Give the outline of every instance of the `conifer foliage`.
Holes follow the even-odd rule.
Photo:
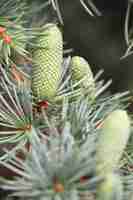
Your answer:
[[[94,74],[88,61],[79,55],[73,56],[69,50],[64,49],[63,28],[59,25],[64,23],[63,22],[58,1],[37,1],[1,0],[0,3],[0,104],[0,187],[4,195],[3,200],[46,200],[132,200],[133,192],[133,174],[124,166],[128,166],[129,152],[131,153],[128,148],[130,138],[132,137],[132,115],[128,114],[127,108],[131,100],[130,93],[128,92],[113,94],[109,93],[110,80],[106,82],[101,78],[102,70]],[[99,13],[96,7],[88,0],[89,8],[83,1],[79,1],[89,16],[95,16],[91,12]],[[48,19],[48,8],[52,15],[56,15],[53,20]],[[43,13],[43,17],[39,16]]]

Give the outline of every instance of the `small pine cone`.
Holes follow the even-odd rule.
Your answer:
[[[87,93],[89,93],[89,91],[92,96],[95,94],[95,83],[94,79],[93,74],[89,65],[87,61],[83,58],[78,56],[74,56],[73,58],[72,56],[71,65],[72,75],[72,79],[74,82],[79,81],[82,79],[83,79],[82,83],[81,84],[81,88],[85,89],[84,91],[86,92],[86,88],[87,90],[88,88],[88,92]]]
[[[61,67],[63,59],[63,41],[61,32],[55,24],[47,24],[47,26],[45,30],[44,29],[44,34],[37,39],[37,46],[40,46],[40,48],[36,49],[33,54],[33,58],[35,63],[33,64],[32,77],[32,87],[33,95],[37,97],[38,100],[51,100],[56,94],[58,87],[61,71]]]
[[[123,198],[123,187],[122,182],[120,178],[117,174],[112,173],[107,175],[106,175],[102,183],[99,185],[97,193],[97,198],[95,199],[100,200],[113,200],[117,199],[122,200]]]
[[[105,119],[101,128],[101,132],[99,134],[99,140],[97,146],[96,160],[97,160],[96,170],[98,174],[105,174],[112,173],[116,168],[121,157],[123,153],[123,151],[126,145],[130,135],[130,121],[126,111],[122,110],[119,109],[114,111]]]

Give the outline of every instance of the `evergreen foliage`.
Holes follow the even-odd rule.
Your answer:
[[[70,51],[64,48],[65,44],[63,37],[63,20],[59,2],[56,0],[43,1],[17,0],[1,0],[0,3],[0,109],[0,188],[9,194],[2,197],[5,200],[45,200],[132,200],[133,196],[133,172],[128,170],[132,162],[132,115],[126,111],[132,100],[130,92],[126,92],[113,94],[108,90],[112,80],[105,82],[101,75],[105,73],[101,70],[94,75],[88,61],[79,55],[73,56]],[[102,15],[91,0],[86,1],[80,0],[79,2],[87,13],[93,17]],[[132,45],[132,41],[130,41],[128,51],[125,55],[127,56]],[[125,38],[129,41],[128,30],[125,34]],[[7,176],[7,171],[12,172],[12,175]],[[50,13],[51,11],[51,18],[48,17]]]

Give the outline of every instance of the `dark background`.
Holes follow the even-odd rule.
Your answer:
[[[101,68],[105,69],[104,78],[106,79],[113,78],[113,83],[111,87],[112,92],[127,90],[128,89],[133,90],[133,56],[128,56],[126,59],[120,60],[120,57],[124,54],[127,47],[124,37],[124,26],[126,11],[128,3],[128,0],[93,0],[96,6],[101,12],[103,16],[97,17],[91,17],[84,9],[80,4],[79,0],[58,0],[59,2],[61,12],[63,17],[64,23],[64,28],[63,26],[64,34],[64,38],[67,43],[67,47],[74,48],[74,55],[79,55],[85,57],[88,61],[92,68],[95,73]],[[132,17],[131,15],[130,25],[131,27],[132,21]]]

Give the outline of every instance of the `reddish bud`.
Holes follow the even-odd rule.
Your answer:
[[[30,132],[32,127],[31,124],[27,124],[27,126],[18,128],[15,129],[18,131],[29,131]]]
[[[38,102],[38,106],[41,108],[47,109],[49,105],[48,101],[44,100],[46,101],[42,101]]]
[[[83,183],[88,180],[88,176],[81,176],[80,178],[80,182]]]
[[[3,40],[5,40],[3,41],[7,44],[10,44],[12,41],[11,37],[9,35],[5,35]]]
[[[96,125],[96,128],[101,128],[103,124],[103,122],[102,121],[98,121]]]
[[[54,186],[54,190],[56,193],[60,193],[64,192],[64,186],[60,183],[55,183]]]

